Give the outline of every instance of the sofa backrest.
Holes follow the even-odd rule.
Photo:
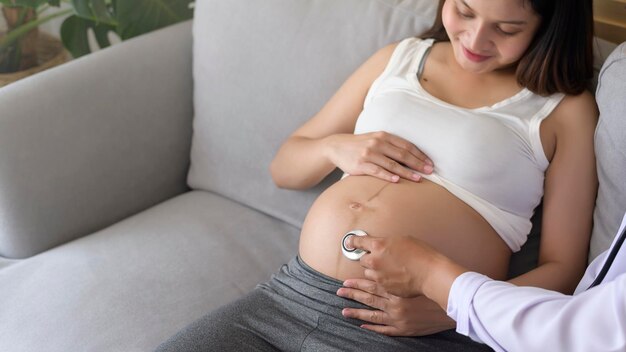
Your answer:
[[[606,60],[599,75],[596,98],[600,114],[595,137],[595,149],[599,182],[599,186],[594,215],[594,224],[590,252],[590,261],[609,247],[619,227],[622,217],[626,211],[626,43],[622,43]]]
[[[195,112],[190,171],[187,182],[191,188],[212,191],[262,211],[299,227],[310,205],[321,190],[337,177],[337,172],[323,185],[305,192],[281,190],[274,186],[269,173],[269,165],[280,145],[293,131],[318,111],[353,71],[378,49],[394,41],[420,34],[431,26],[436,12],[437,0],[265,0],[261,1],[239,0],[205,0],[196,2],[193,31],[194,39],[194,106]]]

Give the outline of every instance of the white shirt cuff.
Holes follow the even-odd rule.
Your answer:
[[[455,279],[450,291],[447,307],[447,312],[448,316],[456,321],[457,325],[456,331],[461,334],[469,336],[470,332],[470,318],[469,314],[473,301],[475,295],[479,288],[485,283],[492,280],[487,276],[473,272],[465,272]]]

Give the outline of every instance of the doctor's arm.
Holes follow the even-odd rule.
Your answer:
[[[457,331],[489,345],[496,350],[511,351],[543,351],[548,350],[576,352],[581,351],[626,351],[626,274],[623,274],[613,281],[599,286],[575,296],[570,296],[538,288],[528,287],[518,287],[509,283],[494,281],[475,273],[464,273],[449,288],[449,297],[446,303],[439,297],[440,303],[457,322]]]
[[[469,271],[424,243],[413,238],[402,236],[388,238],[358,237],[354,236],[348,240],[348,246],[364,249],[370,252],[361,258],[360,262],[365,269],[365,276],[381,285],[388,292],[405,298],[421,294],[436,302],[457,322],[457,331],[486,344],[498,351],[566,351],[570,352],[587,351],[626,351],[626,272],[615,279],[574,296],[565,295],[554,291],[533,287],[519,287],[507,282],[495,281],[483,275]]]

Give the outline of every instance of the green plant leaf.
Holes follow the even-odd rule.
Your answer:
[[[78,16],[84,19],[99,23],[103,23],[111,25],[117,25],[117,23],[113,16],[112,11],[112,5],[108,4],[108,1],[104,0],[72,0],[72,4],[77,15]]]
[[[64,16],[72,12],[72,9],[58,11],[52,14],[42,17],[36,19],[25,23],[15,28],[2,37],[0,39],[0,50],[4,49],[11,45],[15,42],[20,40],[24,35],[34,28],[53,19],[57,17]]]
[[[65,47],[69,50],[72,56],[76,58],[90,53],[89,38],[88,33],[89,29],[93,30],[98,44],[100,48],[104,48],[110,46],[110,42],[108,39],[108,33],[111,31],[115,32],[115,27],[108,25],[94,22],[74,15],[65,19],[61,26],[61,38]]]
[[[49,0],[0,0],[0,2],[4,5],[8,7],[25,7],[37,9],[40,6],[44,4],[49,2]],[[53,0],[57,2],[59,1],[57,0]]]
[[[65,19],[60,28],[61,38],[65,48],[69,50],[73,57],[78,57],[90,53],[90,50],[87,31],[89,30],[85,20],[74,15]]]
[[[115,32],[115,27],[109,25],[93,23],[93,29],[96,40],[98,44],[99,48],[103,49],[111,45],[108,36],[109,32]]]
[[[118,22],[118,27],[117,31],[121,38],[125,40],[141,34],[179,22],[189,19],[193,17],[193,10],[189,8],[189,4],[194,1],[188,0],[116,0],[116,10]]]

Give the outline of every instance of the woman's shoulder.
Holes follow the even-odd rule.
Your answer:
[[[365,63],[362,68],[364,69],[363,71],[368,73],[371,75],[372,79],[378,77],[385,69],[388,65],[392,58],[400,42],[395,42],[385,46],[381,48],[372,55]]]
[[[565,95],[561,93],[557,93],[547,97],[549,99],[554,99],[558,104],[541,124],[541,137],[547,159],[552,160],[557,150],[566,151],[578,148],[587,143],[591,143],[591,149],[593,149],[593,137],[598,117],[598,112],[593,95],[590,92],[586,91],[577,95]]]
[[[587,120],[594,123],[597,121],[598,114],[598,110],[594,96],[590,91],[586,90],[577,95],[564,95],[561,101],[554,112],[555,116],[559,119],[570,120]]]
[[[382,59],[387,59],[384,61],[389,61],[389,60],[398,46],[401,42],[402,41],[397,41],[399,42],[394,42],[383,47],[378,50],[373,56],[374,57],[379,57]]]
[[[372,55],[368,61],[371,63],[370,67],[373,67],[373,71],[380,73],[386,68],[390,66],[398,66],[407,61],[411,61],[420,45],[424,45],[425,44],[422,39],[415,37],[410,37],[389,44],[379,49]]]
[[[593,94],[586,90],[577,95],[564,95],[559,104],[554,110],[551,117],[558,132],[570,134],[573,133],[577,134],[582,133],[593,133],[598,120],[599,112]]]
[[[421,47],[429,47],[433,45],[433,40],[429,39],[425,39],[417,37],[409,37],[398,41],[394,42],[383,47],[378,50],[374,55],[384,56],[390,58],[394,52],[401,52],[398,54],[405,54],[413,52]]]

